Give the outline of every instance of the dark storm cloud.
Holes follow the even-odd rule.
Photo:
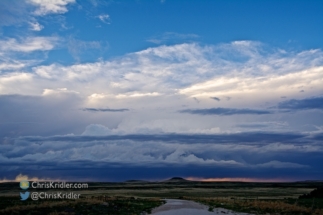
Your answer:
[[[149,180],[164,180],[175,176],[184,177],[190,177],[192,176],[204,178],[229,178],[233,177],[242,178],[256,178],[271,179],[276,177],[281,179],[283,178],[291,180],[321,180],[322,171],[315,170],[306,168],[302,169],[284,169],[284,172],[279,169],[272,169],[269,171],[266,169],[255,171],[252,169],[241,168],[229,169],[225,167],[192,165],[185,168],[178,166],[163,166],[159,167],[143,166],[138,167],[132,166],[104,165],[99,166],[98,163],[93,164],[92,162],[71,162],[72,166],[64,165],[60,165],[60,168],[57,167],[57,163],[48,164],[50,168],[44,168],[40,171],[37,169],[33,169],[28,165],[23,164],[19,167],[11,171],[0,171],[0,178],[14,178],[19,174],[25,174],[31,177],[45,178],[60,179],[64,179],[70,181],[102,181],[106,182],[111,181],[122,181],[134,179]]]
[[[314,135],[313,134],[312,139],[320,141],[323,141],[323,133],[319,133]]]
[[[212,135],[194,134],[149,134],[97,136],[77,136],[73,135],[63,136],[33,137],[21,137],[10,141],[6,144],[0,144],[0,151],[6,152],[0,156],[0,176],[8,176],[15,172],[17,176],[20,173],[41,178],[59,178],[85,180],[90,175],[94,178],[90,180],[116,181],[134,179],[146,179],[150,180],[158,178],[178,176],[213,177],[260,177],[269,178],[273,175],[281,177],[306,175],[307,179],[317,179],[322,172],[322,168],[318,164],[322,162],[322,150],[321,146],[323,134],[317,134],[246,132],[243,133],[223,134]]]
[[[218,101],[219,101],[221,100],[217,97],[209,97],[212,99]]]
[[[207,109],[187,109],[179,111],[181,113],[186,113],[202,115],[229,115],[248,114],[255,115],[272,114],[272,112],[267,110],[263,110],[247,109],[243,109],[225,108],[211,108]]]
[[[237,127],[244,128],[265,128],[269,126],[270,125],[263,124],[257,123],[259,124],[245,124],[237,125]]]
[[[205,134],[147,134],[120,135],[98,136],[68,136],[34,137],[22,137],[19,139],[31,142],[54,141],[80,142],[101,141],[110,141],[129,140],[141,142],[154,141],[158,142],[179,143],[185,144],[204,143],[249,143],[253,144],[262,143],[285,142],[305,142],[309,141],[307,136],[303,134],[289,133],[275,133],[253,132],[244,132],[246,133],[222,134],[211,134],[213,135]]]
[[[299,100],[293,99],[279,103],[278,106],[279,109],[299,110],[320,109],[323,110],[323,97],[315,97],[313,98],[308,98]]]
[[[98,112],[122,112],[129,111],[129,109],[124,109],[126,108],[120,109],[114,109],[104,108],[106,109],[102,108],[86,108],[82,109],[83,111]]]

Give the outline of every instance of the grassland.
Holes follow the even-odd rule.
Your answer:
[[[242,199],[228,198],[201,198],[183,197],[183,199],[192,200],[209,206],[209,210],[212,212],[214,208],[220,207],[229,209],[234,211],[243,212],[247,212],[255,214],[269,214],[292,215],[323,215],[323,199],[309,200],[281,199],[277,200],[271,199],[273,200]]]
[[[102,199],[94,198],[84,198],[76,200],[55,200],[35,201],[31,200],[21,201],[15,197],[0,197],[1,204],[0,215],[9,215],[13,214],[22,215],[43,215],[47,214],[52,215],[64,215],[68,214],[71,215],[80,214],[93,215],[113,214],[124,215],[149,214],[153,208],[157,207],[164,203],[162,200],[158,199],[148,198],[144,199],[121,197],[111,197]]]
[[[80,214],[140,214],[149,213],[153,208],[163,204],[163,198],[178,198],[191,200],[199,202],[209,206],[211,210],[216,207],[221,207],[243,212],[251,212],[255,214],[282,214],[286,215],[299,214],[308,215],[312,214],[319,215],[323,214],[323,198],[313,198],[299,199],[299,196],[310,193],[316,188],[323,186],[322,182],[275,183],[252,183],[230,182],[194,182],[182,180],[170,180],[162,182],[152,182],[134,181],[122,183],[89,183],[89,188],[80,190],[58,190],[61,191],[70,191],[81,194],[82,199],[76,200],[58,200],[20,201],[19,193],[21,190],[18,183],[6,183],[0,184],[0,214]],[[31,189],[30,192],[50,191],[45,189]]]

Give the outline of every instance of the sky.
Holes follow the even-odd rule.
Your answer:
[[[197,180],[287,181],[323,180],[323,78],[323,0],[305,0],[286,1],[270,0],[218,0],[214,1],[146,0],[109,1],[93,0],[0,0],[0,181],[16,180],[22,176],[32,179],[86,181],[164,180],[174,176]]]

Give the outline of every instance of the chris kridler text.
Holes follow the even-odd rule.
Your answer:
[[[33,192],[31,193],[27,191],[28,188],[39,189],[87,189],[89,184],[85,183],[77,183],[55,182],[54,181],[48,182],[44,182],[34,181],[30,183],[29,181],[21,181],[20,184],[20,188],[24,190],[26,190],[26,192],[20,192],[20,196],[22,201],[26,201],[30,196],[32,200],[45,199],[76,199],[80,198],[80,194],[78,194],[71,192],[50,192],[52,193],[46,192]]]

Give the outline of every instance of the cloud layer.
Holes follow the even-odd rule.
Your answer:
[[[249,41],[238,41],[226,44],[212,45],[201,45],[197,43],[186,43],[145,49],[108,60],[68,65],[54,63],[46,65],[22,60],[21,53],[48,52],[60,46],[61,40],[56,37],[31,37],[24,39],[3,39],[1,43],[0,106],[2,112],[0,128],[1,141],[0,150],[7,152],[0,155],[0,161],[4,164],[1,168],[2,175],[23,173],[42,178],[47,177],[57,178],[65,171],[69,171],[72,178],[79,174],[85,177],[85,172],[93,171],[94,178],[98,178],[99,172],[105,170],[118,171],[113,180],[127,178],[131,168],[149,177],[164,177],[155,172],[159,168],[172,174],[181,169],[186,176],[206,176],[198,171],[210,172],[208,177],[268,177],[273,174],[279,177],[290,177],[301,178],[291,172],[294,170],[311,178],[318,178],[323,169],[317,165],[322,162],[322,131],[323,115],[322,110],[323,54],[321,50],[309,50],[296,53],[268,47],[262,43]],[[43,176],[34,173],[41,170],[50,171]],[[7,60],[14,55],[16,60]]]
[[[301,157],[312,155],[312,162],[319,162],[323,159],[319,156],[323,151],[320,141],[314,139],[318,136],[283,133],[248,133],[217,135],[186,135],[182,134],[140,135],[136,134],[130,135],[113,135],[113,131],[105,136],[98,136],[96,130],[103,129],[99,126],[88,128],[95,136],[77,136],[73,135],[42,137],[22,137],[14,140],[10,143],[0,145],[1,151],[6,151],[5,155],[0,156],[2,164],[1,170],[5,171],[9,166],[19,171],[30,172],[36,170],[49,169],[54,171],[61,168],[70,170],[82,168],[86,172],[93,168],[112,168],[117,167],[126,169],[131,166],[136,169],[158,167],[162,168],[175,169],[180,166],[190,169],[189,165],[198,166],[203,169],[218,168],[218,172],[212,176],[225,174],[225,169],[229,168],[233,171],[243,172],[258,171],[268,171],[262,176],[268,176],[276,169],[295,169],[299,172],[307,172],[318,171],[318,167],[313,166],[306,161],[299,162]],[[286,153],[294,155],[286,158]],[[233,174],[236,178],[239,174]]]
[[[182,113],[186,113],[204,115],[227,115],[246,114],[252,114],[259,115],[266,114],[270,114],[271,112],[266,110],[262,110],[246,109],[241,109],[223,108],[211,108],[209,109],[187,109],[179,111]]]
[[[299,110],[317,109],[322,110],[323,108],[323,97],[316,97],[312,98],[309,98],[297,100],[298,99],[294,99],[282,102],[278,104],[278,107],[282,109]]]
[[[18,1],[0,0],[0,180],[14,180],[17,175],[41,179],[102,180],[145,179],[159,179],[176,176],[204,178],[279,178],[283,180],[322,179],[322,165],[323,117],[323,49],[300,48],[296,44],[301,43],[306,47],[319,47],[319,34],[299,36],[287,28],[283,36],[267,29],[278,29],[284,19],[279,19],[274,28],[266,28],[262,35],[263,41],[247,40],[234,41],[237,31],[225,31],[258,25],[249,21],[241,25],[231,19],[221,19],[221,25],[207,26],[211,23],[218,23],[218,16],[208,16],[228,3],[223,2],[199,4],[196,16],[183,12],[176,19],[186,21],[183,25],[173,21],[170,9],[183,6],[178,2],[153,2],[140,3],[136,2],[53,0],[30,0]],[[310,9],[313,4],[303,4],[311,14],[302,18],[314,24],[309,27],[299,25],[294,28],[306,33],[320,24],[311,18],[318,10]],[[297,13],[293,11],[279,11],[275,5],[273,14],[288,17]],[[251,11],[243,15],[247,20],[256,14]],[[300,42],[286,42],[292,34]],[[270,33],[274,34],[278,47],[272,47],[273,41]],[[196,8],[193,3],[186,5],[193,12]],[[250,35],[243,38],[255,38],[252,30]],[[283,25],[292,27],[292,23]]]
[[[246,41],[241,41],[217,46],[201,46],[197,44],[182,44],[171,46],[162,46],[148,49],[138,52],[129,54],[120,58],[108,61],[67,66],[56,64],[34,67],[32,75],[35,91],[26,91],[26,93],[35,95],[43,83],[54,88],[62,88],[73,82],[68,89],[80,92],[85,95],[98,94],[115,97],[125,95],[157,93],[162,94],[179,94],[192,97],[216,97],[220,99],[226,97],[245,97],[258,99],[285,96],[301,97],[299,93],[300,89],[305,90],[305,95],[319,93],[321,90],[323,53],[319,50],[312,50],[290,55],[280,50],[274,50],[260,55],[265,50],[262,44]],[[52,50],[58,38],[39,38],[28,38],[21,42],[11,39],[1,42],[3,51],[16,51],[27,52],[39,50]],[[235,52],[236,59],[226,59],[230,52]],[[85,84],[90,85],[86,90],[81,86]]]

